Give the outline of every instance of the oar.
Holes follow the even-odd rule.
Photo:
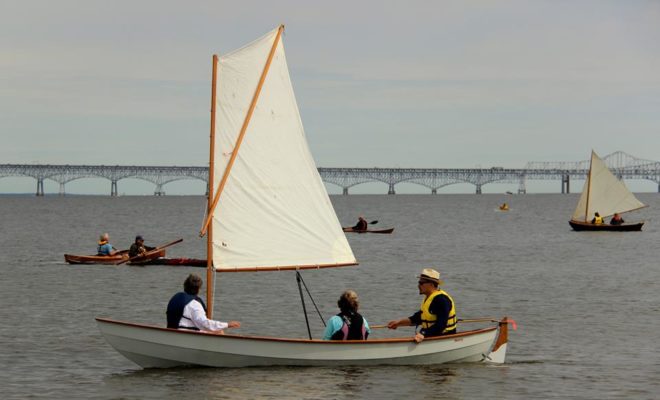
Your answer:
[[[376,224],[380,221],[377,220],[376,220],[369,222],[369,224]]]
[[[163,249],[171,246],[175,244],[179,243],[183,241],[182,237],[181,239],[179,239],[149,251],[127,259],[121,261],[116,263],[115,265],[119,265],[124,263],[129,262],[140,257],[143,257],[147,255],[153,254]]]
[[[503,321],[493,318],[479,318],[475,319],[458,319],[458,322],[461,323],[484,322],[501,322]],[[381,329],[386,328],[389,326],[387,325],[370,325],[371,330],[372,329]],[[506,321],[511,323],[514,324],[516,322],[510,319]]]
[[[381,329],[386,328],[389,326],[387,325],[370,325],[370,328],[373,329]]]

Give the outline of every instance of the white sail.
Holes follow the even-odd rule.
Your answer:
[[[610,171],[606,164],[592,151],[590,172],[585,183],[580,199],[573,215],[573,220],[580,221],[590,221],[594,216],[597,211],[603,218],[617,213],[621,213],[630,211],[645,207],[627,188],[622,180],[617,179]]]
[[[308,147],[289,75],[283,45],[276,29],[250,44],[219,59],[216,98],[216,135],[214,185],[217,191],[229,161],[275,40],[279,38],[273,58],[244,137],[213,215],[213,260],[216,270],[253,270],[303,266],[323,266],[355,264],[356,260],[343,232]]]

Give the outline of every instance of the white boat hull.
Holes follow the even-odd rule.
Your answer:
[[[429,338],[418,344],[411,339],[389,339],[362,341],[333,341],[255,337],[232,335],[217,335],[203,332],[169,329],[97,318],[100,330],[110,345],[127,358],[144,368],[165,368],[190,365],[216,367],[285,366],[384,365],[414,365],[437,364],[452,362],[503,362],[506,349],[506,322],[500,324],[500,330],[496,327],[476,330],[435,338]],[[498,357],[488,357],[496,352]]]

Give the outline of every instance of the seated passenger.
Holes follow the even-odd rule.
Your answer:
[[[97,254],[100,256],[111,256],[116,253],[116,249],[109,242],[109,237],[108,233],[105,233],[100,236],[97,249]]]
[[[599,212],[595,212],[595,217],[592,219],[591,223],[594,224],[603,224],[604,222],[603,218],[600,216]]]
[[[346,290],[340,297],[337,304],[341,312],[328,320],[325,332],[323,338],[325,340],[366,340],[370,332],[368,322],[357,312],[359,306],[357,293],[352,290]]]
[[[625,222],[621,216],[617,213],[615,213],[611,219],[610,224],[613,225],[620,225],[624,223]]]
[[[224,322],[208,319],[206,315],[206,306],[204,302],[198,295],[199,291],[203,284],[202,278],[195,274],[190,274],[184,282],[184,292],[180,292],[174,295],[170,300],[167,307],[167,327],[174,329],[185,329],[197,331],[204,331],[222,334],[224,329],[229,328],[239,328],[241,324],[237,321]]]

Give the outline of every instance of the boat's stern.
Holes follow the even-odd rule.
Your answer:
[[[498,334],[490,352],[485,357],[483,361],[488,363],[501,364],[505,362],[508,340],[508,325],[512,323],[513,330],[517,329],[516,321],[505,316],[503,319],[499,321]]]

